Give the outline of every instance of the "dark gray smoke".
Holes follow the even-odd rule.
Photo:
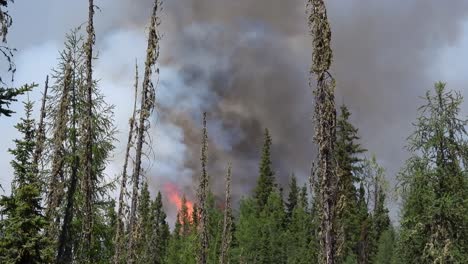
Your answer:
[[[304,183],[309,173],[311,161],[315,158],[312,121],[313,97],[308,84],[308,73],[311,55],[311,42],[306,21],[304,0],[165,0],[162,16],[161,73],[158,91],[159,114],[156,120],[153,144],[156,160],[147,175],[155,189],[161,189],[164,182],[177,183],[192,199],[199,171],[201,116],[203,111],[208,111],[210,146],[209,164],[215,193],[221,194],[226,165],[229,161],[233,162],[234,194],[238,197],[248,194],[255,185],[264,129],[269,128],[273,138],[273,159],[278,181],[284,185],[293,171]],[[387,170],[388,179],[392,181],[407,156],[403,149],[420,101],[418,97],[443,75],[431,75],[442,49],[459,42],[463,22],[468,14],[468,0],[445,1],[427,0],[361,0],[339,1],[328,0],[327,5],[332,26],[334,53],[333,73],[337,80],[337,104],[347,104],[353,113],[352,120],[359,129],[364,147],[376,153],[378,159]],[[144,53],[144,33],[142,29],[146,24],[153,1],[96,0],[103,12],[97,14],[98,46],[103,53],[97,71],[103,88],[117,106],[119,127],[124,133],[129,113],[133,73],[132,64],[136,56],[142,64]],[[71,28],[85,22],[86,2],[49,0],[30,3],[15,3],[19,27],[25,30],[12,30],[13,41],[20,49],[32,43],[40,44],[48,40],[62,41],[64,33]],[[118,161],[114,172],[121,170]]]

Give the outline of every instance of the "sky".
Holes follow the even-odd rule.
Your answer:
[[[159,31],[162,35],[159,80],[156,94],[158,105],[151,130],[153,153],[152,160],[145,161],[145,170],[153,192],[163,189],[165,183],[174,183],[191,198],[198,178],[202,112],[207,111],[210,142],[209,169],[214,192],[221,194],[224,175],[228,162],[233,162],[233,192],[237,199],[250,193],[256,181],[264,128],[269,128],[273,138],[273,165],[279,182],[286,185],[291,173],[295,173],[301,183],[305,182],[315,155],[312,118],[313,98],[308,75],[311,58],[311,40],[306,23],[305,4],[303,0],[236,0],[164,0]],[[439,80],[447,82],[449,89],[459,90],[468,99],[468,63],[468,2],[463,0],[444,1],[428,0],[327,0],[326,4],[332,28],[332,42],[334,53],[332,72],[337,81],[337,105],[346,104],[352,112],[351,122],[359,129],[363,146],[376,155],[379,162],[386,170],[388,179],[392,185],[396,183],[395,177],[409,155],[404,148],[406,139],[411,133],[418,106],[424,102],[419,98]],[[96,13],[96,47],[99,57],[95,62],[95,76],[109,103],[115,105],[115,117],[119,142],[106,172],[110,178],[120,173],[131,111],[135,61],[143,68],[146,43],[147,24],[153,0],[94,0],[101,10]],[[42,0],[38,1],[17,1],[9,8],[14,21],[8,36],[8,44],[18,50],[15,56],[17,71],[13,85],[35,82],[40,86],[28,95],[38,109],[45,76],[57,65],[58,54],[63,47],[65,34],[87,21],[87,1]],[[15,103],[11,108],[19,113],[10,118],[0,118],[0,166],[2,170],[0,184],[8,191],[12,175],[7,149],[12,147],[17,134],[13,127],[23,113],[21,103]],[[465,117],[468,112],[468,102],[462,108]],[[392,213],[395,219],[397,206],[392,204]]]

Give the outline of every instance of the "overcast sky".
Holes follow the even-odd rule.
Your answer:
[[[234,162],[234,192],[238,197],[250,191],[256,179],[263,129],[269,127],[273,137],[274,165],[280,182],[285,183],[292,171],[304,182],[315,154],[312,142],[312,96],[307,77],[311,54],[311,42],[306,25],[303,0],[235,0],[165,0],[162,14],[161,73],[157,96],[159,105],[152,132],[156,160],[146,166],[153,190],[160,190],[165,182],[176,182],[189,196],[193,195],[193,178],[198,176],[200,118],[203,111],[209,111],[210,167],[215,191],[221,189],[224,170],[229,160]],[[411,123],[415,120],[417,107],[422,103],[420,96],[438,80],[446,81],[450,89],[459,90],[468,98],[468,63],[468,1],[404,0],[349,0],[345,1],[327,1],[333,34],[334,60],[333,72],[337,81],[337,104],[346,103],[353,114],[352,121],[360,130],[363,144],[387,170],[387,177],[392,183],[408,155],[404,149],[405,139],[411,132]],[[101,11],[96,13],[97,47],[99,58],[95,63],[95,78],[100,80],[100,87],[110,103],[116,106],[115,117],[120,139],[113,160],[107,171],[110,176],[119,173],[131,107],[134,61],[144,62],[146,25],[152,4],[152,0],[95,0]],[[14,21],[8,37],[9,45],[18,49],[15,58],[17,69],[14,85],[35,82],[41,86],[29,95],[39,109],[40,94],[46,76],[57,63],[58,51],[63,48],[64,36],[69,30],[86,22],[87,1],[81,0],[15,1],[10,8]],[[0,167],[2,171],[0,182],[7,190],[12,174],[9,162],[12,158],[7,152],[17,134],[13,127],[23,113],[21,103],[15,103],[11,108],[19,113],[10,118],[0,117]],[[468,111],[468,103],[463,108],[465,116]]]

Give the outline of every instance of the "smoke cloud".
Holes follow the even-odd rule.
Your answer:
[[[312,91],[308,84],[308,71],[311,59],[311,42],[306,21],[304,0],[236,0],[166,0],[163,4],[161,31],[162,35],[159,85],[157,89],[158,109],[152,127],[154,160],[146,165],[146,173],[154,190],[163,190],[164,183],[175,183],[193,199],[199,170],[202,112],[208,112],[209,126],[209,169],[214,192],[221,195],[226,166],[230,160],[233,164],[233,192],[236,198],[249,194],[256,182],[264,129],[268,127],[273,138],[273,163],[278,181],[284,185],[293,171],[303,184],[309,174],[311,161],[315,158],[312,117],[313,109]],[[407,156],[403,148],[420,103],[419,96],[432,87],[433,82],[447,77],[437,64],[446,50],[460,42],[464,32],[464,23],[468,14],[468,1],[454,0],[449,3],[433,0],[363,0],[331,1],[327,3],[332,27],[334,54],[333,73],[337,80],[337,105],[346,104],[353,114],[352,121],[359,129],[364,147],[376,154],[379,161],[387,170],[388,179],[394,183],[395,176]],[[144,61],[145,43],[145,27],[153,1],[96,0],[101,9],[96,18],[97,42],[100,57],[96,66],[96,77],[100,79],[100,87],[116,107],[116,119],[121,133],[115,160],[109,168],[109,174],[119,174],[131,108],[132,88],[135,58],[141,66]],[[60,47],[65,33],[86,21],[86,1],[45,0],[41,1],[15,3],[12,8],[15,24],[9,42],[29,58],[52,46]],[[57,53],[46,64],[28,60],[18,62],[18,72],[23,76],[29,76],[37,66],[45,76],[34,81],[41,82],[54,63]],[[2,138],[2,146],[10,145],[15,132],[9,129],[8,137]],[[458,77],[454,82],[459,86],[448,86],[462,91],[465,78]],[[29,81],[28,77],[19,77],[16,82]],[[10,158],[1,156],[2,164]],[[37,90],[31,97],[40,98]]]

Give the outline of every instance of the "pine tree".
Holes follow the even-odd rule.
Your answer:
[[[259,251],[256,253],[258,262],[268,264],[285,263],[287,258],[285,248],[285,229],[286,215],[283,202],[278,191],[275,190],[271,192],[266,205],[260,215],[260,219],[259,220],[261,224],[260,228],[259,247]]]
[[[16,148],[9,151],[15,157],[11,164],[14,170],[14,178],[12,184],[12,192],[10,196],[2,196],[0,203],[2,215],[7,218],[0,220],[0,263],[44,263],[50,261],[50,256],[47,252],[50,241],[44,236],[42,232],[47,223],[45,218],[42,214],[41,200],[41,184],[40,180],[35,172],[32,156],[35,148],[35,121],[31,118],[33,105],[30,101],[24,104],[26,115],[16,126],[17,130],[23,135],[22,139],[15,140]]]
[[[197,263],[198,247],[199,239],[198,241],[197,229],[193,225],[190,220],[187,204],[185,196],[182,196],[182,206],[178,213],[177,218],[175,225],[174,231],[169,241],[167,252],[167,257],[166,259],[168,264],[181,264],[179,263],[193,264]]]
[[[17,101],[16,97],[20,95],[22,95],[29,91],[30,91],[37,85],[33,84],[31,85],[25,85],[19,88],[4,88],[0,87],[0,117],[3,115],[9,117],[15,112],[11,110],[10,111],[9,107],[12,102],[16,102]],[[0,77],[0,81],[1,83],[1,79]]]
[[[321,210],[320,215],[321,229],[321,245],[322,247],[320,263],[332,264],[336,263],[336,238],[335,215],[337,184],[336,167],[334,155],[334,144],[336,137],[336,114],[334,98],[335,81],[329,72],[333,56],[331,46],[331,31],[327,16],[326,8],[323,0],[309,0],[307,4],[311,7],[309,18],[309,24],[313,40],[312,67],[309,74],[314,74],[317,82],[316,89],[314,90],[315,100],[315,135],[314,139],[318,146],[318,173],[319,195]]]
[[[357,203],[357,193],[355,185],[359,182],[357,176],[359,168],[358,164],[362,160],[357,156],[365,151],[356,141],[359,141],[358,130],[349,122],[350,112],[344,104],[341,108],[341,112],[337,122],[337,141],[335,147],[335,152],[337,164],[338,187],[337,192],[336,223],[338,243],[337,244],[337,258],[340,263],[350,259],[356,259],[357,252],[356,252],[359,236],[359,223]]]
[[[370,217],[368,211],[368,207],[366,197],[365,187],[363,182],[361,182],[359,187],[357,209],[358,207],[358,217],[360,225],[359,226],[359,239],[357,247],[357,255],[358,263],[362,264],[366,264],[370,262],[369,257],[370,253],[369,238],[371,231],[371,222]]]
[[[272,169],[271,154],[271,150],[272,140],[270,135],[268,129],[265,129],[264,139],[264,143],[262,151],[259,173],[259,177],[257,181],[257,185],[254,191],[259,211],[260,212],[266,204],[268,200],[270,194],[274,189],[276,185],[275,182],[274,173]]]
[[[298,187],[296,178],[294,174],[292,174],[290,181],[288,198],[286,206],[287,210],[287,219],[291,219],[294,210],[298,204],[299,196],[299,187]]]
[[[151,200],[147,182],[145,181],[142,186],[142,187],[139,199],[137,215],[138,218],[137,229],[139,231],[134,233],[136,242],[135,249],[136,263],[146,263],[149,259],[149,252],[147,246],[150,241],[151,237],[152,227],[152,223],[150,217],[151,211],[150,213]]]
[[[307,197],[307,189],[302,188],[301,190],[299,202],[294,208],[292,212],[291,217],[287,226],[286,237],[287,263],[294,264],[310,263],[316,261],[314,255],[312,242],[313,238],[313,226],[311,216],[307,210],[308,206]]]
[[[162,197],[159,191],[156,199],[152,202],[151,207],[151,214],[150,218],[151,226],[151,235],[146,249],[149,253],[148,263],[161,264],[166,263],[165,261],[167,252],[170,233],[168,224],[166,221],[166,215],[163,208]]]
[[[48,124],[52,131],[52,139],[48,141],[46,149],[52,149],[47,160],[51,162],[45,165],[50,171],[46,172],[47,192],[46,215],[50,222],[46,234],[52,241],[56,241],[56,263],[69,263],[75,259],[80,259],[86,255],[80,241],[85,237],[82,231],[84,212],[84,192],[81,188],[85,175],[82,155],[85,151],[86,144],[82,144],[86,137],[85,117],[87,97],[87,90],[85,74],[85,53],[83,47],[83,40],[77,29],[67,36],[64,51],[60,53],[59,65],[52,76],[53,83],[50,87],[50,98],[46,107]],[[110,186],[104,181],[104,170],[113,147],[115,130],[112,117],[113,106],[107,105],[103,97],[99,92],[96,81],[93,85],[93,136],[95,140],[93,148],[94,187],[97,191],[93,194],[93,215],[97,218],[93,221],[97,226],[101,226],[100,221],[105,221],[105,209],[101,205],[106,203],[106,194]],[[99,252],[93,249],[102,242],[97,238],[93,238],[89,249],[94,261]],[[93,227],[92,232],[99,229]]]
[[[237,223],[235,235],[235,239],[238,243],[238,247],[233,249],[232,252],[233,259],[231,260],[235,263],[258,263],[257,255],[260,249],[260,245],[259,240],[261,236],[260,229],[262,224],[259,220],[259,214],[257,210],[257,203],[256,199],[250,198],[244,198],[240,201],[239,218]]]
[[[468,145],[466,128],[468,124],[468,120],[460,117],[460,109],[463,99],[460,94],[450,91],[446,91],[444,83],[436,83],[434,94],[428,91],[424,98],[426,102],[419,110],[420,115],[415,125],[415,132],[410,136],[408,148],[413,153],[400,177],[403,197],[403,205],[400,238],[400,253],[405,263],[465,263],[468,257],[468,195],[466,191],[468,187],[467,170]]]
[[[378,264],[393,264],[395,260],[395,254],[394,250],[395,246],[395,233],[393,229],[389,227],[389,229],[384,231],[380,237],[379,241],[378,242],[378,247],[376,255],[373,263]]]

